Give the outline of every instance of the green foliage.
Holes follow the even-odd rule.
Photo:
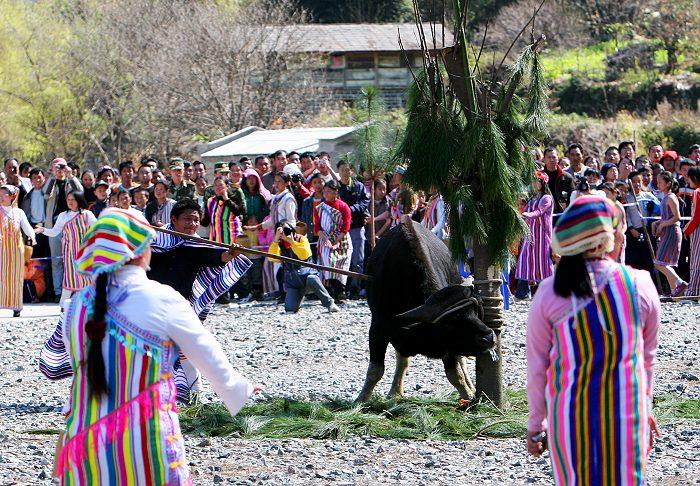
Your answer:
[[[640,133],[640,137],[646,147],[658,143],[664,147],[675,150],[682,155],[686,155],[690,146],[696,143],[700,140],[700,130],[696,123],[690,123],[680,121],[667,125],[648,124]]]
[[[576,75],[584,76],[589,79],[596,79],[603,80],[605,77],[605,61],[606,57],[614,52],[616,47],[613,41],[607,41],[573,49],[547,51],[543,54],[541,59],[546,77],[550,80],[555,80],[567,78]],[[620,48],[627,43],[619,43]]]
[[[645,113],[655,109],[658,104],[666,101],[677,107],[696,107],[700,98],[700,75],[685,75],[676,79],[659,79],[642,71],[630,71],[621,82],[609,82],[591,81],[581,76],[573,76],[566,81],[554,87],[553,96],[557,101],[557,108],[562,113],[577,113],[600,117],[612,116],[621,111]]]
[[[314,22],[323,23],[349,23],[372,22],[386,23],[391,22],[413,22],[412,0],[298,0],[299,6],[309,12]],[[480,24],[494,18],[502,8],[518,0],[471,0],[471,5],[468,22],[470,31]],[[440,21],[444,18],[448,24],[454,24],[454,10],[451,2],[437,2],[433,0],[418,0],[421,17],[424,21]]]
[[[390,439],[439,440],[471,439],[479,435],[494,437],[513,437],[523,435],[526,430],[527,409],[524,391],[508,392],[504,408],[500,411],[490,404],[482,403],[465,411],[459,410],[457,394],[438,398],[383,399],[375,395],[369,403],[361,404],[340,400],[330,400],[322,402],[307,402],[285,399],[277,399],[247,406],[235,417],[231,417],[222,404],[210,404],[190,406],[181,411],[180,418],[183,431],[190,434],[218,436],[235,436],[247,438],[279,438],[344,439],[357,436],[370,436]]]
[[[352,23],[371,22],[376,23],[399,22],[410,22],[412,18],[411,2],[407,0],[348,0],[340,1],[318,0],[299,0],[299,6],[307,11],[313,20],[320,23]]]
[[[381,94],[378,88],[373,86],[363,87],[354,112],[353,121],[358,129],[355,134],[355,151],[351,158],[357,173],[366,172],[373,179],[395,167],[396,163],[391,155],[392,145],[396,138],[396,132],[392,130]]]
[[[85,76],[67,69],[66,51],[70,38],[70,30],[62,18],[56,15],[52,1],[29,3],[16,0],[0,1],[0,15],[4,20],[0,30],[0,36],[3,40],[0,46],[0,115],[3,120],[0,130],[0,147],[22,158],[36,159],[48,153],[58,153],[69,157],[81,155],[87,145],[86,128],[100,128],[100,122],[89,114],[85,105]]]
[[[246,406],[237,416],[232,417],[223,405],[210,403],[186,407],[180,413],[181,426],[185,433],[193,435],[278,439],[346,439],[351,437],[368,436],[390,439],[431,440],[459,440],[472,439],[478,436],[497,437],[520,437],[526,432],[528,411],[525,390],[508,390],[501,411],[486,401],[461,411],[456,394],[434,398],[385,399],[375,395],[368,403],[362,404],[341,400],[329,400],[321,402],[309,402],[278,398]],[[655,413],[661,425],[685,422],[700,423],[700,400],[686,400],[670,394],[655,398]]]
[[[436,187],[447,203],[450,225],[450,248],[454,259],[466,259],[466,247],[476,244],[487,248],[489,264],[499,264],[508,247],[523,230],[524,225],[517,211],[518,198],[522,188],[530,185],[534,167],[528,148],[538,145],[545,134],[548,113],[546,85],[542,66],[537,53],[540,41],[527,46],[508,69],[507,74],[495,91],[490,76],[470,67],[473,57],[462,41],[453,51],[427,69],[432,75],[421,73],[409,90],[407,105],[408,125],[396,156],[410,161],[403,179],[413,187],[424,191]],[[465,83],[465,72],[470,73]],[[524,98],[517,96],[522,91]]]

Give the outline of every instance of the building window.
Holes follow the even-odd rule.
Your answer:
[[[344,69],[345,67],[345,56],[341,54],[331,54],[330,57],[330,61],[329,68],[332,69]]]
[[[401,58],[400,54],[380,54],[378,57],[378,67],[383,68],[396,68],[401,67]]]
[[[408,67],[409,65],[412,67],[422,67],[421,53],[412,53],[408,52],[404,53],[402,52],[400,56],[400,67]],[[408,58],[408,63],[406,62]]]
[[[374,69],[375,65],[375,61],[374,54],[370,53],[371,54],[358,54],[348,55],[346,58],[346,65],[348,69]]]

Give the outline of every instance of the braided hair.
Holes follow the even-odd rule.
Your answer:
[[[107,308],[107,293],[108,273],[102,273],[96,279],[95,285],[96,289],[95,295],[94,308],[91,318],[85,323],[85,331],[89,339],[87,362],[86,362],[88,382],[90,386],[90,393],[98,398],[102,395],[108,393],[105,371],[105,364],[102,352],[102,341],[105,335],[106,329],[105,315]]]

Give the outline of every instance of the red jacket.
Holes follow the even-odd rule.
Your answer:
[[[694,212],[692,217],[684,229],[684,234],[689,237],[700,225],[700,189],[696,189],[693,196],[693,202]]]
[[[352,219],[352,214],[349,206],[344,202],[341,199],[337,198],[334,202],[324,201],[324,203],[339,211],[340,211],[343,220],[342,223],[341,233],[347,233],[350,231]],[[320,217],[314,217],[314,227],[315,234],[322,230],[320,223]],[[317,207],[314,212],[318,211]]]

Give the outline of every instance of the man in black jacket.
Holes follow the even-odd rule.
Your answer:
[[[370,199],[364,185],[359,181],[352,178],[353,172],[347,161],[342,160],[337,164],[340,177],[338,197],[350,207],[352,216],[351,228],[349,234],[353,245],[350,270],[355,272],[362,273],[364,268],[365,246],[365,226],[369,217],[369,205]],[[361,281],[352,277],[348,282],[348,293],[350,299],[358,299],[360,295]]]
[[[561,213],[568,207],[571,195],[575,188],[575,184],[573,176],[563,170],[559,163],[559,159],[557,149],[553,147],[547,147],[544,152],[544,170],[549,178],[548,184],[554,200],[554,213]]]
[[[238,255],[235,251],[211,247],[205,248],[186,245],[180,245],[163,252],[153,252],[150,267],[149,278],[165,285],[169,285],[185,298],[190,299],[196,277],[203,267],[224,265],[234,259]],[[171,211],[171,222],[173,230],[189,235],[195,236],[202,216],[200,207],[195,201],[185,200],[176,204]]]

